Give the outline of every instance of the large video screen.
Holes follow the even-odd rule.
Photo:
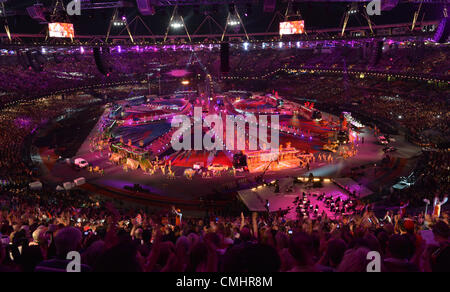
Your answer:
[[[305,24],[303,20],[299,21],[281,22],[280,25],[280,35],[287,35],[304,34],[305,32]]]
[[[74,38],[75,36],[74,28],[73,24],[69,23],[49,23],[49,35],[50,37],[59,38]]]

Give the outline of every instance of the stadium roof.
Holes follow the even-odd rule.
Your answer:
[[[276,21],[270,25],[276,13],[284,15],[287,5],[286,1],[278,0],[275,12],[271,13],[264,13],[264,0],[250,0],[232,1],[222,0],[216,1],[202,0],[198,1],[160,0],[151,0],[156,4],[154,16],[141,16],[136,6],[136,1],[128,0],[121,1],[105,0],[83,0],[83,8],[80,16],[64,17],[69,21],[74,23],[76,35],[105,35],[108,30],[109,24],[115,9],[88,9],[86,5],[109,4],[114,3],[118,6],[124,6],[118,9],[120,14],[124,16],[130,21],[137,16],[141,17],[145,25],[136,26],[132,34],[148,34],[148,28],[153,34],[163,35],[166,31],[173,10],[172,6],[181,3],[187,4],[197,2],[195,6],[179,6],[178,11],[183,17],[190,34],[198,29],[208,15],[216,21],[218,25],[207,21],[196,33],[201,34],[217,33],[220,25],[224,28],[229,10],[229,5],[219,3],[234,2],[249,33],[259,33],[269,31],[276,32],[278,28]],[[300,12],[307,29],[336,28],[342,25],[343,16],[349,8],[349,1],[335,0],[317,0],[313,1],[297,0],[293,5],[295,10]],[[47,10],[47,18],[54,11],[53,6],[57,0],[30,0],[22,1],[0,0],[4,7],[0,19],[0,24],[7,21],[11,33],[27,33],[32,34],[43,33],[47,28],[46,24],[32,19],[26,12],[26,8],[40,2]],[[419,6],[419,0],[400,0],[399,4],[390,11],[383,11],[381,15],[370,17],[375,25],[412,22],[413,17]],[[442,5],[431,5],[430,3],[438,4],[445,2],[440,0],[425,0],[418,21],[439,20],[442,16]],[[361,17],[354,16],[349,18],[348,27],[365,25],[368,23]],[[63,0],[64,7],[71,0]],[[366,2],[369,0],[352,0],[358,2]],[[4,29],[2,24],[0,30],[3,34]],[[359,3],[360,7],[365,4]]]

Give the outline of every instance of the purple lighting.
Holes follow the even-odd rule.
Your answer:
[[[16,126],[20,128],[26,128],[30,126],[31,122],[32,121],[28,118],[17,118],[15,121]]]

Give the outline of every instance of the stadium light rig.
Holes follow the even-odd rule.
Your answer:
[[[240,25],[240,23],[239,19],[238,19],[234,17],[230,17],[228,21],[228,26],[236,26]]]
[[[348,9],[348,14],[351,15],[357,14],[359,11],[358,3],[352,3],[349,10]]]
[[[171,23],[171,27],[175,29],[179,29],[183,27],[183,23],[176,21]]]
[[[125,16],[121,17],[123,18],[114,21],[113,24],[115,26],[125,26],[127,22],[127,20]]]

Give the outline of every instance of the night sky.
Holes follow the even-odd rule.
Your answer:
[[[306,29],[331,28],[339,27],[344,13],[349,5],[345,3],[299,3],[298,6],[305,21]],[[71,17],[71,21],[75,24],[75,31],[77,35],[102,35],[106,33],[113,10],[83,10],[81,16]],[[6,3],[8,9],[18,10],[22,15],[8,18],[12,33],[39,33],[45,31],[46,25],[38,23],[26,15],[25,8],[37,2],[30,0],[10,1]],[[203,20],[207,11],[224,27],[228,11],[228,6],[216,6],[217,13],[213,12],[214,6],[201,6],[196,12],[192,6],[180,7],[180,14],[184,17],[190,33],[194,32]],[[381,16],[371,17],[375,24],[386,24],[411,22],[418,4],[400,4],[393,11],[384,11]],[[254,32],[265,32],[274,15],[270,13],[263,13],[263,0],[252,5],[252,13],[247,17],[243,16],[243,20],[249,33]],[[155,34],[164,35],[172,11],[171,7],[158,7],[156,15],[141,17]],[[423,20],[436,20],[441,18],[442,12],[441,5],[433,4],[424,5],[419,21],[425,16]],[[205,24],[197,34],[220,33],[218,27]],[[367,24],[362,16],[352,17],[348,26],[366,26]],[[129,8],[124,11],[129,21],[139,14],[136,8]],[[141,24],[137,27],[131,26],[132,34],[148,34]],[[279,0],[276,8],[284,14],[286,4]],[[247,10],[246,4],[236,5],[242,16]],[[278,21],[276,25],[272,25],[270,31],[278,31]],[[40,1],[41,3],[48,4],[53,1]],[[177,33],[171,30],[171,34]],[[66,4],[70,0],[65,0]]]

